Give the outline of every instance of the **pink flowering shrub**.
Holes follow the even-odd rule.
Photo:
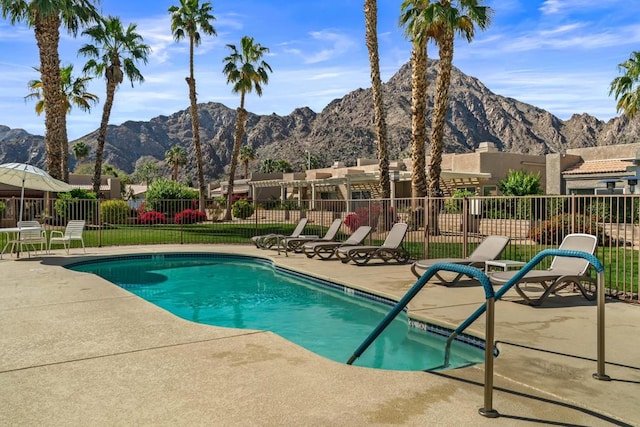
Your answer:
[[[205,221],[207,217],[205,213],[195,209],[186,209],[174,215],[174,220],[175,224],[192,224]]]
[[[166,224],[166,216],[162,213],[155,211],[148,211],[143,213],[138,216],[138,222],[141,224]]]

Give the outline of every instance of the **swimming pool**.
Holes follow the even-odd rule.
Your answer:
[[[210,253],[166,253],[168,254],[135,255],[79,262],[68,266],[72,270],[95,274],[186,320],[217,326],[271,331],[322,356],[343,363],[347,361],[353,352],[389,311],[394,301],[348,288],[274,266],[271,261],[253,257]],[[432,326],[408,321],[405,314],[396,319],[354,364],[359,366],[397,370],[437,370],[442,368],[444,343],[449,332]],[[484,362],[483,341],[464,335],[461,340],[453,343],[449,369]]]

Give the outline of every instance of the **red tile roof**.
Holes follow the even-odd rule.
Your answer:
[[[623,173],[627,171],[627,167],[632,166],[633,162],[629,160],[598,160],[596,161],[586,161],[573,166],[564,171],[563,175],[599,174],[606,173]]]

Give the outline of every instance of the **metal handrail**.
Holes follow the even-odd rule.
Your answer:
[[[466,275],[478,280],[484,288],[486,301],[457,328],[453,332],[447,340],[445,347],[445,367],[449,362],[450,346],[454,339],[483,314],[487,313],[485,329],[485,373],[484,406],[478,410],[481,415],[492,418],[499,417],[498,413],[493,407],[492,399],[493,395],[493,356],[495,325],[495,302],[500,298],[546,257],[551,256],[582,258],[586,260],[595,268],[597,275],[597,370],[592,377],[599,380],[611,380],[605,372],[605,349],[604,345],[605,335],[605,319],[604,308],[605,300],[604,277],[604,268],[601,262],[592,254],[580,251],[555,249],[548,249],[540,252],[535,256],[504,285],[495,293],[487,275],[482,271],[474,267],[448,263],[437,263],[427,269],[400,301],[391,310],[374,330],[356,350],[347,362],[350,366],[361,355],[436,273],[443,270]]]

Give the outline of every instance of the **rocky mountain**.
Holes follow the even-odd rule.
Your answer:
[[[563,151],[570,148],[637,142],[640,138],[640,120],[629,121],[622,116],[605,122],[586,114],[575,115],[565,122],[544,110],[492,92],[478,80],[454,68],[451,81],[450,104],[445,133],[445,151],[450,152],[472,152],[482,141],[491,141],[502,151],[538,154]],[[251,169],[256,169],[264,159],[285,159],[301,170],[309,150],[325,167],[338,160],[353,165],[358,157],[377,158],[373,120],[371,89],[359,89],[333,101],[319,114],[305,107],[299,108],[286,116],[248,114],[244,143],[256,148],[257,158]],[[150,156],[163,163],[165,151],[176,144],[193,153],[190,111],[186,109],[167,116],[158,116],[147,122],[127,121],[118,126],[109,126],[104,161],[130,173],[134,171],[137,159]],[[210,180],[224,176],[232,148],[236,111],[221,104],[212,102],[198,105],[206,176]],[[407,63],[384,86],[389,141],[390,159],[410,157],[411,111],[411,69]],[[30,135],[24,131],[0,126],[0,162],[25,161],[31,149],[40,147],[37,162],[44,166],[43,137]],[[431,120],[437,61],[431,61],[428,73],[430,84],[428,98],[428,124]],[[195,181],[195,158],[189,155],[189,163],[181,175]],[[83,141],[94,148],[97,136],[96,131],[69,143]]]

